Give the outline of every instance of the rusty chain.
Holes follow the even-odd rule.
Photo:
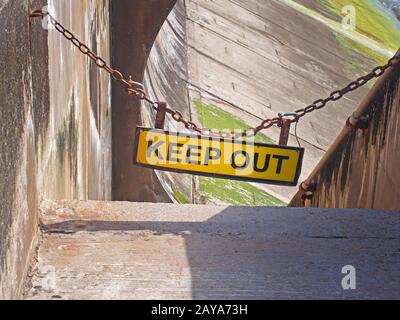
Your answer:
[[[291,122],[297,122],[306,115],[316,110],[322,109],[330,102],[338,101],[347,94],[363,86],[373,79],[382,76],[388,68],[392,67],[400,63],[400,56],[395,55],[385,65],[374,68],[369,74],[360,77],[343,88],[332,92],[327,98],[315,100],[312,104],[291,113],[286,113],[280,114],[276,117],[263,120],[260,125],[254,128],[245,129],[240,135],[241,137],[254,136],[259,132],[265,129],[271,128],[273,126],[281,126],[284,117],[291,117]],[[153,109],[157,111],[159,102],[155,102],[149,98],[144,90],[143,84],[133,81],[130,76],[128,79],[119,71],[108,65],[105,60],[100,57],[87,46],[74,36],[74,34],[67,29],[52,16],[48,11],[36,10],[29,15],[30,18],[41,17],[43,20],[47,15],[50,22],[55,28],[59,32],[85,55],[89,57],[98,67],[108,72],[113,80],[122,83],[125,87],[125,92],[149,103]],[[199,127],[191,121],[185,120],[181,112],[167,107],[166,111],[176,122],[181,123],[188,129],[207,135],[214,135],[213,130]],[[236,136],[236,133],[232,132],[219,132],[218,136]]]
[[[109,66],[106,61],[97,55],[88,47],[78,39],[74,35],[74,34],[67,29],[62,25],[48,12],[44,12],[41,10],[37,10],[32,12],[29,16],[30,18],[39,17],[44,18],[48,15],[50,23],[55,27],[55,29],[59,32],[85,55],[89,57],[100,69],[106,70],[115,81],[122,83],[127,91],[129,91],[129,94],[133,94],[139,97],[140,99],[145,100],[151,103],[155,103],[149,99],[148,99],[143,86],[141,83],[133,81],[130,77],[128,79],[119,71]]]

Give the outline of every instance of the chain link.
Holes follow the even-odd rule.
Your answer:
[[[104,70],[109,73],[112,79],[123,84],[125,88],[126,93],[149,103],[153,109],[157,111],[158,103],[150,99],[144,90],[143,84],[133,81],[131,77],[127,78],[119,71],[108,65],[105,60],[100,57],[83,43],[76,38],[73,33],[60,24],[48,11],[36,10],[29,15],[30,18],[41,17],[42,19],[48,16],[50,22],[55,28],[59,32],[85,55],[89,57],[99,68]],[[297,122],[303,117],[312,112],[323,108],[330,102],[334,102],[339,100],[349,93],[363,86],[373,79],[382,76],[388,68],[400,64],[400,56],[396,55],[390,59],[386,65],[375,67],[369,74],[360,77],[343,88],[332,92],[327,98],[316,100],[311,104],[290,114],[292,123]],[[201,128],[191,121],[185,120],[181,112],[167,107],[166,112],[171,115],[174,121],[181,123],[188,129],[192,130],[204,135],[224,137],[247,137],[254,136],[261,131],[276,126],[281,126],[284,115],[278,115],[277,117],[264,119],[260,125],[254,128],[249,128],[238,134],[234,132],[216,132],[207,128]]]

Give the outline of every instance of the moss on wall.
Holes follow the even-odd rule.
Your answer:
[[[192,202],[183,194],[183,193],[178,190],[174,190],[174,192],[173,194],[175,199],[181,204],[188,204]]]
[[[286,203],[251,184],[247,182],[233,180],[229,180],[216,178],[200,177],[199,179],[201,199],[205,202],[215,202],[216,200],[221,202],[234,205],[257,206],[285,206]]]
[[[196,108],[197,115],[202,126],[210,129],[225,130],[231,130],[238,129],[243,130],[248,128],[252,126],[246,124],[244,121],[228,112],[221,109],[214,105],[204,103],[200,100],[197,99],[193,101]],[[255,141],[257,142],[271,144],[275,144],[274,140],[262,133],[256,134]]]

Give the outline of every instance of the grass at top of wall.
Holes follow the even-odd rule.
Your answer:
[[[317,9],[317,12],[307,6],[308,13],[322,18],[323,17],[330,19],[325,11],[325,9],[337,17],[336,21],[340,23],[343,16],[342,9],[347,5],[353,5],[356,9],[356,32],[380,44],[384,48],[390,49],[395,52],[400,45],[400,23],[397,19],[394,14],[379,2],[367,0],[313,0],[324,6],[324,10]],[[333,31],[334,34],[339,43],[344,49],[348,57],[346,65],[346,72],[349,77],[360,76],[370,72],[373,65],[382,65],[387,62],[388,56],[378,52],[359,42],[337,32]],[[374,63],[365,66],[358,56],[362,56],[370,59]],[[376,80],[367,83],[370,88]]]
[[[342,16],[342,8],[347,5],[353,5],[356,9],[356,31],[382,44],[390,50],[395,51],[400,47],[400,23],[396,18],[393,12],[383,6],[380,2],[375,0],[375,4],[370,1],[372,0],[328,0],[323,2],[326,8],[340,17]]]
[[[204,203],[216,201],[217,200],[227,204],[251,206],[286,206],[286,203],[247,182],[215,178],[199,177],[200,191]]]
[[[211,129],[226,130],[243,129],[241,130],[251,127],[244,122],[244,121],[232,114],[221,109],[216,106],[209,104],[204,104],[201,100],[197,99],[193,101],[195,105],[197,114],[200,122],[202,126]],[[274,140],[262,133],[258,133],[255,137],[255,142],[265,143],[270,144],[276,144]]]
[[[349,38],[337,33],[335,33],[336,38],[343,48],[346,50],[348,55],[350,56],[354,55],[354,51],[355,52],[362,56],[369,58],[374,62],[376,66],[386,64],[388,60],[386,56],[382,55],[375,51]],[[359,62],[357,58],[350,60],[353,62],[347,62],[347,73],[349,73],[349,76],[353,76],[353,75],[357,77],[365,75],[371,71],[372,66],[368,66],[363,63]],[[371,80],[366,86],[372,87],[376,80]]]
[[[386,56],[379,53],[358,42],[337,33],[335,33],[336,37],[342,45],[344,47],[347,49],[356,51],[357,52],[365,57],[369,57],[372,60],[376,62],[376,64],[383,65],[387,63],[388,59]]]

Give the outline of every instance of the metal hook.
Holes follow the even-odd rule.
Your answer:
[[[131,86],[136,88],[137,89],[144,90],[144,85],[142,83],[138,82],[132,80],[132,76],[130,74],[128,81]]]
[[[29,14],[29,18],[34,18],[39,17],[43,18],[45,14],[42,10],[36,10],[34,11]]]
[[[298,118],[298,114],[294,112],[280,112],[279,114],[278,112],[278,117],[281,118],[285,118],[292,117],[294,118],[292,122],[296,121]]]

